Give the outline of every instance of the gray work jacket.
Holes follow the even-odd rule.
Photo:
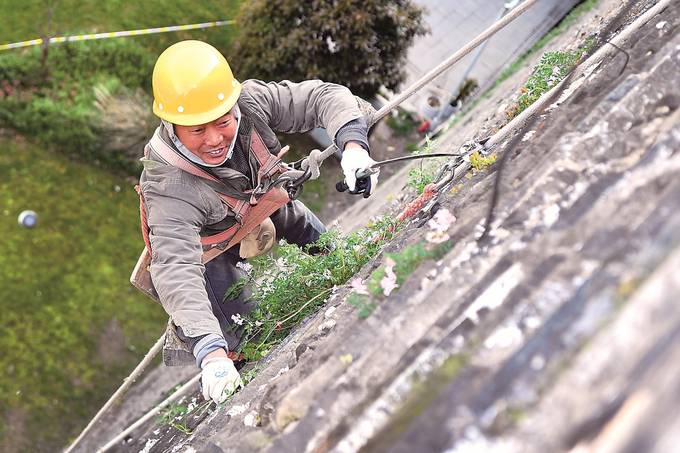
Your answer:
[[[229,209],[203,179],[163,163],[152,153],[144,162],[145,168],[140,178],[140,185],[145,198],[152,251],[151,276],[162,305],[173,321],[189,338],[210,334],[222,335],[218,321],[213,314],[205,286],[200,234],[204,227],[220,222],[230,214]],[[287,133],[305,132],[317,127],[324,127],[339,146],[350,140],[366,141],[366,125],[342,127],[364,116],[358,101],[346,87],[314,80],[297,83],[286,81],[274,84],[249,79],[243,83],[242,97],[246,96],[257,104],[259,120],[263,119],[272,131]],[[337,132],[342,128],[344,132],[341,139]]]

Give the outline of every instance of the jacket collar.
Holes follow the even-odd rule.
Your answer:
[[[233,108],[235,110],[235,114],[237,121],[237,125],[236,132],[224,160],[218,164],[208,164],[188,149],[180,140],[175,133],[173,124],[165,120],[161,120],[161,126],[165,131],[175,148],[185,157],[194,163],[208,168],[218,167],[224,164],[232,155],[237,139],[241,121],[241,113],[237,103]]]

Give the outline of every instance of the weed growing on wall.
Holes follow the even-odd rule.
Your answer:
[[[275,254],[257,258],[248,266],[244,266],[247,276],[230,289],[230,295],[237,295],[249,284],[252,288],[252,296],[259,304],[247,317],[235,319],[236,323],[242,325],[245,331],[241,351],[248,360],[258,360],[264,356],[287,335],[293,327],[324,304],[336,286],[344,284],[378,253],[381,247],[394,236],[397,230],[397,222],[385,216],[359,231],[344,237],[337,231],[327,232],[312,246],[301,249],[282,240]],[[323,252],[314,254],[310,252],[319,250]]]
[[[484,156],[476,150],[470,156],[470,163],[473,169],[477,171],[481,171],[485,169],[491,165],[496,162],[496,155],[494,154],[488,156]]]
[[[427,260],[438,260],[453,247],[449,241],[437,244],[429,244],[422,242],[411,245],[398,252],[385,254],[384,264],[374,270],[364,283],[358,282],[353,283],[354,292],[348,296],[347,302],[357,309],[357,317],[366,319],[378,307],[379,303],[387,298],[393,291],[397,290],[420,265]]]
[[[412,169],[409,173],[407,186],[415,189],[418,194],[422,193],[425,187],[429,184],[433,182],[439,163],[432,159],[428,160],[422,159],[419,163],[418,167]],[[415,150],[412,154],[416,155],[429,154],[435,152],[438,148],[438,144],[436,140],[427,139],[425,146]]]
[[[521,89],[521,94],[516,103],[506,113],[508,120],[512,119],[526,109],[537,100],[545,93],[562,81],[574,68],[581,57],[589,51],[593,44],[592,40],[587,40],[585,44],[572,51],[564,51],[546,52],[532,72],[532,74]]]

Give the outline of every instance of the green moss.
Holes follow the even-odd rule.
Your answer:
[[[370,298],[369,296],[352,293],[347,297],[347,303],[357,309],[357,316],[362,319],[366,318],[371,315],[373,311],[377,308],[377,303]]]
[[[410,392],[399,409],[395,412],[387,426],[379,433],[373,437],[371,441],[359,451],[361,452],[380,451],[385,451],[406,431],[410,424],[438,399],[443,391],[455,378],[468,361],[468,356],[458,354],[448,358],[442,365],[424,380],[414,382]]]
[[[402,285],[410,274],[424,261],[431,258],[435,255],[435,251],[431,249],[427,249],[424,243],[418,243],[409,246],[399,252],[393,253],[386,253],[385,256],[393,260],[395,264],[393,269],[396,276],[398,285]],[[384,264],[372,272],[367,282],[367,287],[372,294],[377,297],[381,297],[383,292],[380,284],[386,273]]]
[[[441,258],[451,249],[452,245],[449,241],[444,243],[433,245],[427,245],[423,242],[418,243],[411,245],[400,251],[395,253],[386,253],[385,256],[391,259],[395,262],[393,270],[396,276],[397,285],[401,286],[416,269],[425,261],[429,259],[435,260]],[[361,319],[370,315],[377,306],[377,301],[385,298],[381,283],[386,274],[386,266],[382,265],[373,271],[367,279],[366,286],[371,296],[363,295],[353,294],[348,298],[348,302],[359,310],[358,315]]]
[[[470,163],[473,168],[477,171],[481,171],[485,169],[491,165],[496,162],[496,155],[494,154],[486,157],[481,155],[477,150],[470,155]]]

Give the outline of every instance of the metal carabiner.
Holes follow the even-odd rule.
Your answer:
[[[302,192],[304,182],[310,179],[311,175],[311,171],[308,167],[304,172],[302,176],[294,180],[285,182],[284,187],[287,192],[290,199],[295,201],[299,197]]]

